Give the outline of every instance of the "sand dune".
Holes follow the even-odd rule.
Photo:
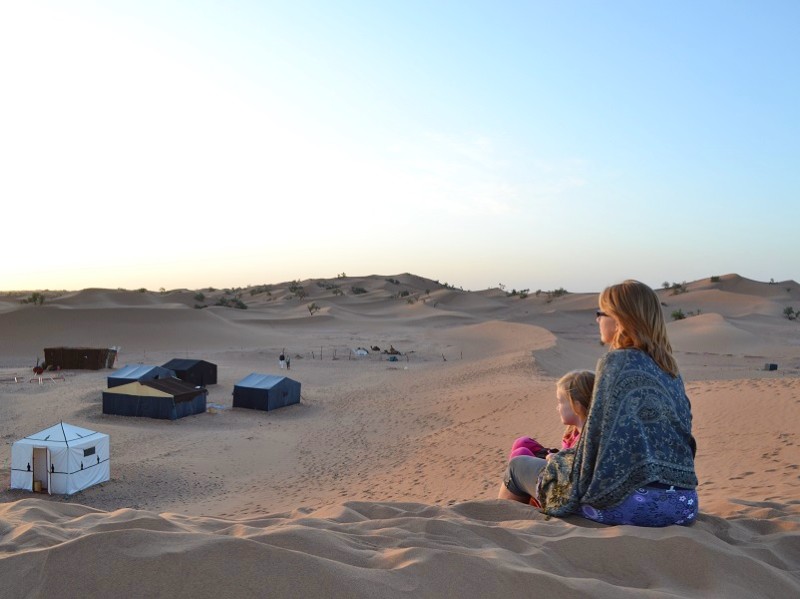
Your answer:
[[[787,540],[798,533],[791,513],[776,512],[767,527],[761,519],[728,520],[705,513],[692,529],[655,530],[602,528],[578,521],[546,521],[529,508],[493,501],[474,501],[448,507],[409,503],[349,502],[325,508],[264,515],[254,519],[228,520],[126,510],[102,512],[66,503],[54,508],[48,502],[28,498],[0,508],[5,531],[0,562],[4,596],[136,596],[213,597],[221,595],[343,597],[528,597],[533,592],[563,597],[719,596],[737,598],[762,596],[787,597],[796,595],[795,551]],[[77,556],[81,557],[80,575],[76,575]],[[614,554],[613,562],[601,557]]]
[[[3,448],[0,475],[6,482],[0,496],[0,597],[156,596],[467,597],[521,597],[543,592],[560,597],[791,597],[800,595],[800,436],[795,432],[800,402],[800,325],[781,316],[788,296],[800,297],[800,288],[792,281],[771,285],[732,275],[688,283],[686,293],[659,292],[668,315],[677,308],[701,313],[668,325],[693,408],[702,513],[693,528],[648,529],[600,526],[578,518],[547,520],[533,508],[494,500],[510,442],[525,433],[556,444],[561,432],[554,395],[554,379],[572,368],[593,368],[602,353],[594,319],[597,294],[509,296],[504,290],[464,292],[409,274],[281,283],[252,289],[149,292],[93,289],[76,292],[46,292],[44,306],[19,303],[31,293],[6,294],[0,300],[0,417]],[[199,357],[218,364],[219,383],[209,388],[209,400],[220,409],[173,422],[102,415],[99,400],[110,371],[66,371],[62,379],[29,382],[33,364],[48,345],[122,346],[119,363],[161,364],[174,357]],[[111,480],[68,498],[8,490],[11,442],[62,420],[111,435]],[[233,384],[251,372],[286,373],[302,383],[301,404],[269,413],[231,408]],[[284,348],[292,358],[292,370],[279,372],[276,358]],[[248,309],[214,306],[222,298],[243,300]],[[375,346],[381,349],[357,358],[352,349]],[[394,363],[382,351],[392,345],[401,353]],[[764,362],[780,363],[777,371],[763,371]]]

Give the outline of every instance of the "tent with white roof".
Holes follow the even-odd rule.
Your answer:
[[[91,486],[110,479],[110,440],[108,435],[62,422],[51,427],[13,442],[11,452],[11,489],[39,490],[54,494],[70,495]]]

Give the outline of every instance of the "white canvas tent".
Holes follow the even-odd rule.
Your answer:
[[[11,451],[11,488],[34,491],[34,482],[41,483],[41,490],[50,493],[70,495],[93,485],[110,480],[110,443],[108,435],[75,426],[62,422],[49,428],[14,442]]]

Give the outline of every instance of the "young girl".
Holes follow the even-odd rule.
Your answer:
[[[548,455],[559,450],[546,448],[530,437],[520,437],[513,443],[509,459],[509,464],[498,498],[511,499],[523,502],[535,501],[535,492],[539,473],[546,464]],[[565,375],[556,383],[557,409],[562,421],[566,426],[562,439],[561,450],[570,449],[576,445],[588,413],[593,391],[595,376],[594,372],[586,370],[574,370]]]

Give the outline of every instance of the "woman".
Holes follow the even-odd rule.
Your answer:
[[[553,456],[540,474],[537,495],[545,513],[557,516],[577,513],[589,519],[609,524],[630,524],[644,526],[688,525],[694,521],[698,510],[697,480],[694,468],[695,442],[691,433],[691,409],[668,338],[660,302],[654,291],[642,282],[628,280],[604,289],[600,296],[597,318],[602,342],[612,348],[597,364],[595,390],[589,414],[576,448]]]

